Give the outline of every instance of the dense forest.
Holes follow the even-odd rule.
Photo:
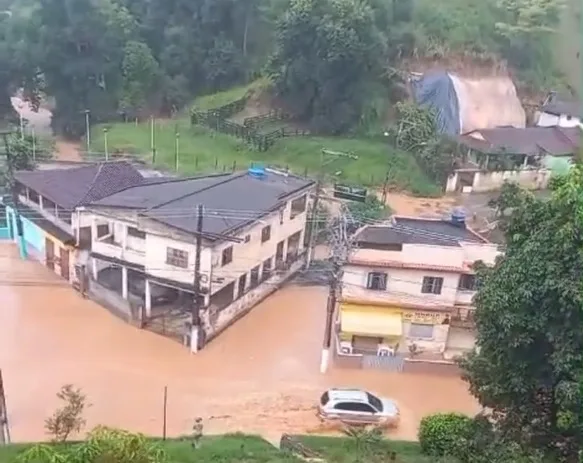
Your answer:
[[[459,55],[486,62],[506,60],[522,81],[539,88],[552,86],[556,78],[550,39],[558,23],[560,0],[449,0],[441,3],[428,0],[0,0],[0,118],[10,114],[9,96],[21,88],[29,100],[38,104],[42,94],[55,99],[53,123],[55,132],[76,137],[84,132],[84,110],[90,109],[93,122],[116,119],[124,115],[167,114],[189,104],[194,97],[250,81],[260,74],[269,78],[279,102],[323,134],[346,132],[379,116],[387,103],[402,60],[431,59]]]

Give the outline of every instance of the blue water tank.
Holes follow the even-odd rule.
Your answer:
[[[266,174],[265,168],[263,165],[259,164],[253,164],[249,167],[248,171],[249,175],[253,177],[260,178],[265,178]]]
[[[453,209],[451,216],[451,220],[452,224],[457,225],[455,226],[465,227],[466,219],[466,214],[465,210],[461,207],[457,207]]]

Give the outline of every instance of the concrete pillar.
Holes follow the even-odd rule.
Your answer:
[[[122,295],[123,299],[128,299],[128,272],[127,267],[123,266],[122,269]]]
[[[95,241],[97,238],[97,223],[95,217],[92,217],[91,224],[91,231],[92,241]]]
[[[92,269],[94,281],[98,279],[98,277],[97,261],[94,257],[92,260]]]
[[[238,296],[239,296],[238,292],[239,284],[239,278],[241,277],[238,277],[235,281],[233,289],[233,301],[237,300]]]
[[[43,199],[42,195],[39,195],[39,205],[40,209],[43,209]]]
[[[124,225],[122,229],[122,249],[124,249],[124,251],[127,247],[127,241],[128,231],[128,227]]]
[[[150,282],[147,278],[145,281],[145,311],[146,317],[150,317],[151,315],[151,307],[152,309],[151,302],[151,293]]]
[[[288,246],[289,237],[286,237],[285,241],[284,239],[283,250],[283,260],[285,261],[287,260]]]

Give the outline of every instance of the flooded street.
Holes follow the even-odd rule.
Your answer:
[[[58,405],[55,394],[63,384],[70,383],[82,388],[92,406],[86,414],[88,428],[100,423],[155,435],[162,434],[164,386],[168,386],[168,433],[173,436],[188,433],[196,416],[205,418],[205,433],[239,431],[271,435],[283,432],[315,432],[320,430],[312,409],[323,389],[332,386],[359,386],[396,399],[401,408],[402,423],[393,436],[414,439],[418,422],[423,415],[437,411],[476,412],[477,406],[461,380],[451,377],[333,369],[326,375],[319,375],[319,359],[325,313],[326,288],[289,286],[272,296],[221,335],[199,354],[191,355],[187,349],[168,339],[127,325],[93,302],[83,299],[41,264],[19,261],[16,248],[9,244],[0,244],[0,367],[3,371],[12,439],[18,441],[45,439],[44,421]]]

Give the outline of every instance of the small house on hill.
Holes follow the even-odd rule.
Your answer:
[[[568,128],[577,127],[581,124],[581,113],[582,115],[581,103],[569,97],[561,97],[552,91],[547,97],[545,101],[541,106],[537,123],[538,127],[552,127],[556,126]]]
[[[580,147],[581,129],[573,127],[569,128],[556,126],[552,127],[529,127],[525,128],[507,127],[476,130],[456,137],[464,155],[464,166],[450,175],[446,188],[447,192],[461,191],[470,192],[496,191],[506,181],[513,181],[529,189],[543,189],[547,186],[553,167],[559,162],[568,167],[573,156]]]

